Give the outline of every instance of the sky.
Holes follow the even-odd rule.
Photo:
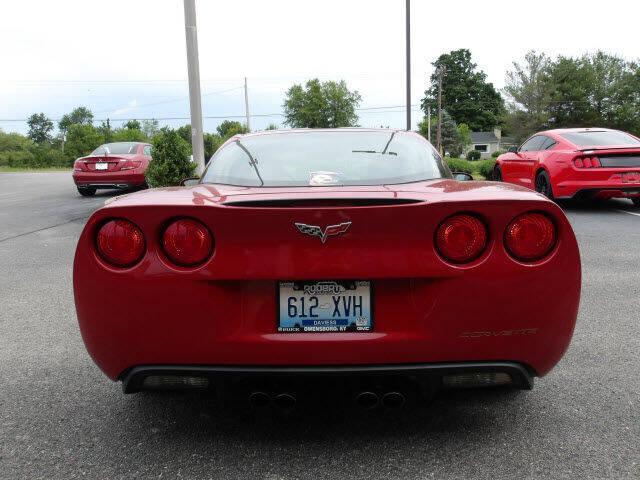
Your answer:
[[[43,112],[54,120],[81,104],[90,108],[98,120],[108,118],[115,127],[130,118],[158,118],[163,125],[177,126],[188,123],[189,111],[183,0],[22,0],[0,3],[0,129],[25,133],[27,129],[24,119],[34,112]],[[234,0],[230,1],[196,0],[203,114],[205,131],[212,131],[225,117],[245,121],[243,78],[247,76],[252,130],[264,129],[268,123],[283,124],[282,103],[287,88],[315,77],[325,80],[345,80],[350,89],[358,90],[362,97],[359,125],[405,128],[405,0]],[[549,54],[575,56],[600,49],[630,59],[640,58],[637,21],[640,5],[630,1],[520,1],[516,0],[452,1],[412,0],[412,116],[414,129],[423,116],[418,107],[432,71],[431,63],[441,54],[457,48],[470,48],[474,61],[498,89],[504,86],[505,72],[531,48]]]

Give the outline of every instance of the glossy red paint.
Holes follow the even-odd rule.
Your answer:
[[[91,216],[79,240],[74,263],[74,288],[77,313],[84,342],[95,363],[113,380],[136,365],[299,366],[340,365],[401,365],[421,363],[501,360],[521,363],[544,376],[560,359],[570,343],[579,305],[581,273],[577,242],[564,213],[552,202],[522,187],[488,182],[460,182],[444,179],[400,185],[347,187],[250,188],[213,185],[148,190],[116,198]],[[365,333],[277,333],[276,288],[278,280],[360,279],[373,281],[374,332]],[[557,243],[544,259],[531,263],[519,262],[507,253],[503,239],[506,227],[515,217],[529,211],[544,212],[557,226]],[[486,247],[477,259],[461,265],[446,262],[437,252],[433,241],[440,222],[458,213],[472,214],[487,227]],[[194,218],[204,223],[215,239],[214,254],[202,265],[190,268],[174,265],[161,248],[162,231],[175,218]],[[104,262],[95,249],[96,230],[110,218],[127,218],[143,230],[147,251],[137,265],[118,269]],[[351,222],[350,228],[340,236],[330,237],[324,245],[317,237],[300,234],[293,222],[324,226]],[[370,205],[348,206],[353,200],[370,201]],[[248,202],[266,202],[264,207],[244,205]],[[274,200],[287,200],[287,205],[274,206]],[[398,201],[395,205],[375,203],[382,201]]]
[[[74,162],[73,179],[77,187],[118,187],[122,188],[129,187],[139,187],[146,184],[145,174],[152,156],[145,154],[145,148],[150,145],[139,143],[136,154],[121,154],[89,156],[79,158]],[[108,169],[103,171],[95,168],[95,163],[108,163]]]
[[[551,147],[541,150],[511,152],[500,155],[497,159],[502,181],[541,191],[536,186],[536,177],[542,170],[548,174],[551,182],[552,198],[596,197],[601,198],[621,197],[626,198],[640,198],[640,161],[637,165],[621,167],[607,167],[600,164],[600,157],[626,155],[640,156],[640,145],[621,145],[604,148],[595,146],[579,147],[562,136],[563,133],[580,132],[591,130],[605,131],[609,129],[559,129],[540,132],[531,137],[544,136],[556,142]]]

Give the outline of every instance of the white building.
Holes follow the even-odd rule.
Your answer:
[[[500,128],[494,128],[494,130],[489,132],[471,132],[471,144],[466,147],[463,153],[466,157],[467,153],[472,150],[478,150],[481,154],[481,158],[484,159],[491,158],[493,153],[497,151],[504,152],[513,146],[517,146],[515,142],[511,137],[503,136]]]

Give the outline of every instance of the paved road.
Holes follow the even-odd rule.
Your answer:
[[[566,207],[581,246],[584,274],[580,317],[570,350],[559,366],[530,392],[465,391],[443,395],[428,407],[410,407],[398,415],[364,414],[350,410],[318,413],[303,409],[286,418],[216,407],[207,396],[184,394],[123,396],[118,385],[106,380],[85,352],[75,319],[71,282],[71,267],[76,240],[89,213],[109,195],[86,200],[76,193],[67,174],[0,174],[0,450],[0,478],[250,478],[254,479],[437,478],[640,478],[640,217],[617,210],[632,210],[630,202],[611,202],[599,207]]]

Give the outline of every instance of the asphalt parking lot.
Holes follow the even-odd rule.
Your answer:
[[[363,413],[346,407],[335,412],[300,408],[288,417],[217,406],[209,396],[186,394],[149,394],[123,395],[119,386],[105,378],[86,353],[77,327],[72,292],[72,263],[76,241],[89,214],[113,193],[100,193],[92,199],[78,196],[68,173],[0,174],[0,478],[250,478],[254,479],[437,478],[640,478],[640,210],[634,210],[630,202],[612,201],[598,205],[564,206],[580,243],[583,266],[583,294],[577,328],[567,355],[550,375],[538,380],[533,391],[462,391],[442,395],[429,405],[409,407],[398,413]]]

